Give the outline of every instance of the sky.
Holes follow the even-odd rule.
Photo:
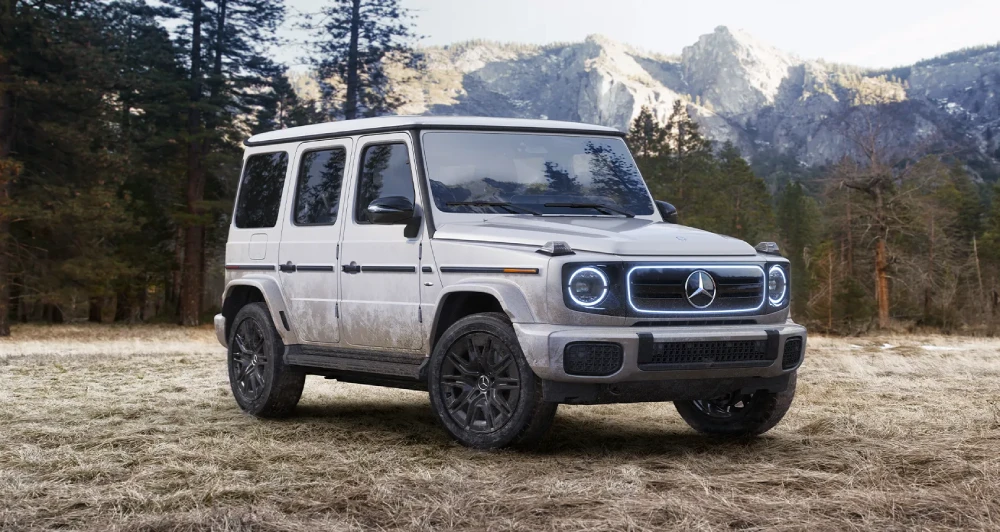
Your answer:
[[[874,68],[900,66],[965,47],[1000,42],[1000,0],[835,0],[819,2],[812,0],[783,1],[773,0],[717,0],[710,2],[684,1],[626,0],[400,0],[415,16],[416,32],[424,36],[419,45],[442,45],[474,39],[537,44],[583,40],[589,34],[599,34],[651,51],[674,55],[720,24],[744,30],[778,48],[807,59],[819,59]],[[289,41],[277,51],[278,59],[300,69],[306,35],[290,21],[280,34]],[[286,0],[291,14],[315,12],[327,2],[323,0]]]

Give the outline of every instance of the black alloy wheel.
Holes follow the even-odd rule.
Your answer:
[[[238,324],[233,339],[234,343],[232,359],[235,375],[235,389],[245,401],[251,402],[259,399],[264,390],[267,383],[268,375],[265,369],[269,359],[265,349],[264,333],[260,324],[252,318],[247,318]]]
[[[536,376],[527,361],[509,318],[503,313],[481,313],[464,317],[450,326],[435,344],[428,365],[428,386],[431,405],[436,418],[453,438],[463,445],[479,449],[496,449],[514,445],[528,446],[540,440],[553,421],[558,404],[543,401],[541,379]]]
[[[674,401],[675,407],[683,419],[694,429],[705,434],[728,436],[752,436],[762,434],[775,427],[789,410],[796,391],[797,373],[790,373],[785,391],[776,392],[759,390],[750,394],[737,392],[710,399],[698,400]]]
[[[284,344],[275,326],[270,312],[266,304],[258,302],[245,305],[236,315],[232,325],[228,346],[228,369],[231,388],[237,403],[243,411],[258,417],[273,418],[286,417],[293,412],[301,396],[305,381],[305,372],[300,368],[289,366],[284,362]]]
[[[483,332],[473,332],[455,342],[448,351],[441,370],[441,381],[447,413],[456,424],[476,433],[491,433],[502,427],[511,419],[520,398],[521,378],[511,350],[493,336]]]
[[[701,412],[710,417],[721,419],[731,419],[742,415],[749,411],[753,400],[753,394],[738,394],[734,393],[709,400],[699,400],[693,401],[693,405]]]

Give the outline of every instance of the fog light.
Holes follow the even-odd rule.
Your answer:
[[[585,376],[605,376],[614,374],[622,367],[623,359],[623,350],[621,345],[616,343],[576,342],[566,346],[563,358],[564,369],[567,374]]]
[[[790,337],[785,342],[782,359],[782,368],[787,370],[793,368],[800,362],[802,354],[802,346],[803,342],[801,337]]]

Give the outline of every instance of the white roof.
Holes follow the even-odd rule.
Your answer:
[[[573,131],[622,135],[617,129],[603,126],[572,122],[528,119],[477,117],[436,116],[386,116],[374,118],[367,118],[324,123],[273,131],[252,136],[246,141],[247,145],[271,144],[292,141],[335,137],[361,133],[421,128],[446,129],[505,129]]]

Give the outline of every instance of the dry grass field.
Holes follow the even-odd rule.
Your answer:
[[[346,384],[310,377],[297,417],[283,422],[259,421],[240,414],[229,392],[222,350],[208,330],[66,326],[55,328],[21,326],[0,343],[0,529],[127,530],[342,530],[346,529],[615,530],[828,530],[999,529],[1000,521],[1000,340],[916,336],[855,339],[811,339],[793,410],[775,430],[754,441],[716,441],[692,433],[669,404],[562,407],[551,433],[537,452],[474,452],[453,444],[433,422],[426,394]]]

